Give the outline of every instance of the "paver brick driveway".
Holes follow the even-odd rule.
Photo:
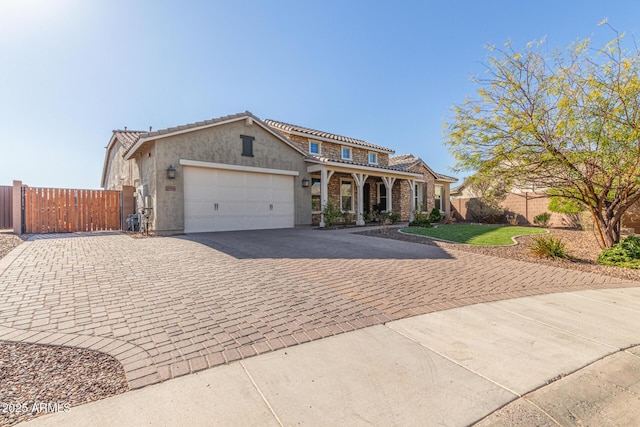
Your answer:
[[[0,261],[0,339],[86,347],[110,353],[123,363],[131,389],[246,357],[391,320],[474,303],[549,292],[602,287],[638,286],[630,281],[463,252],[445,251],[437,247],[352,234],[345,231],[324,231],[301,229],[202,234],[165,238],[134,239],[120,234],[89,236],[75,235],[35,240],[24,244]]]

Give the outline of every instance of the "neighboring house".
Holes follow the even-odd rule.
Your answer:
[[[403,220],[410,220],[417,208],[424,206],[429,209],[435,206],[449,213],[449,185],[457,179],[435,173],[420,159],[409,155],[392,157],[393,150],[360,140],[271,120],[261,120],[248,112],[151,132],[115,130],[107,146],[101,186],[106,189],[119,189],[125,186],[135,186],[139,209],[148,214],[150,227],[160,234],[278,228],[315,224],[324,225],[321,209],[331,200],[342,210],[352,212],[358,224],[364,224],[365,215],[375,209],[398,212]]]

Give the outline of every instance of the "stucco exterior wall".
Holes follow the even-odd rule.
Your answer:
[[[136,164],[138,165],[143,191],[140,191],[140,188],[136,188],[136,193],[138,208],[151,208],[146,210],[150,227],[152,230],[156,230],[157,200],[156,191],[157,187],[156,178],[156,160],[157,154],[154,143],[148,143],[141,151],[136,159]]]
[[[105,176],[104,187],[105,190],[122,190],[122,186],[135,186],[136,180],[140,180],[139,170],[134,160],[125,161],[123,157],[125,150],[121,143],[116,141],[109,151]]]
[[[153,174],[148,175],[156,183],[153,189],[154,199],[154,211],[157,219],[153,225],[156,232],[160,234],[182,233],[184,229],[184,178],[183,167],[179,164],[181,159],[283,170],[298,171],[299,175],[294,178],[295,225],[311,224],[311,202],[310,187],[303,188],[301,182],[303,178],[310,178],[307,172],[303,155],[255,123],[248,126],[244,120],[234,122],[156,140],[155,151],[149,159],[154,159],[154,163],[149,166],[153,168]],[[254,136],[253,149],[253,157],[242,156],[242,141],[240,135]],[[170,165],[176,168],[176,179],[167,179],[166,170]],[[142,180],[147,179],[146,173]]]

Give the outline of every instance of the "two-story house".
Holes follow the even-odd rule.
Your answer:
[[[377,210],[398,212],[403,220],[410,220],[417,209],[430,210],[436,206],[448,215],[449,185],[457,179],[433,172],[421,159],[408,155],[393,157],[394,150],[360,140],[271,120],[261,120],[248,112],[161,130],[145,132],[124,130],[114,130],[107,148],[101,186],[106,189],[119,189],[127,186],[134,187],[138,206],[147,216],[151,228],[161,234],[254,229],[282,228],[313,224],[324,226],[322,209],[330,200],[342,210],[351,212],[359,225],[363,224],[367,213]]]

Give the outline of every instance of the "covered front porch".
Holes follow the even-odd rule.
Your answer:
[[[341,211],[353,213],[356,225],[364,225],[366,217],[372,212],[395,212],[400,214],[402,220],[412,221],[414,212],[421,207],[426,199],[427,189],[422,174],[394,170],[390,168],[343,164],[338,162],[326,162],[318,164],[311,164],[307,169],[311,176],[312,222],[324,227],[325,221],[323,210],[331,200]]]

